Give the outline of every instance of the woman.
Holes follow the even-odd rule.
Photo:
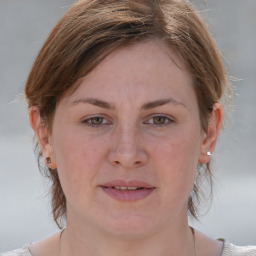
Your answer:
[[[223,109],[219,101],[226,94],[232,94],[224,67],[217,49],[203,22],[194,9],[187,1],[175,0],[162,1],[82,0],[73,6],[55,27],[42,48],[35,62],[27,81],[25,91],[29,107],[30,125],[36,133],[39,165],[45,167],[52,182],[52,211],[55,221],[62,231],[48,239],[28,245],[21,249],[3,255],[59,256],[76,255],[112,256],[117,255],[198,255],[256,255],[255,247],[238,247],[221,240],[213,240],[188,226],[188,214],[196,218],[198,214],[197,200],[200,193],[200,180],[206,176],[211,180],[210,160],[216,144],[223,117]]]

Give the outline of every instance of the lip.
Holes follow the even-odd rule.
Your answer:
[[[147,183],[141,181],[135,180],[128,181],[120,180],[116,180],[109,182],[105,183],[100,186],[103,191],[110,197],[119,201],[124,201],[128,202],[141,200],[147,197],[154,191],[155,187]],[[123,190],[117,189],[114,187],[137,187],[141,189],[131,190]]]
[[[151,189],[149,188],[153,188],[155,187],[147,183],[137,180],[126,181],[124,180],[113,180],[115,181],[108,182],[101,185],[101,186],[106,187],[114,187],[118,186],[129,187],[139,187],[146,188]]]

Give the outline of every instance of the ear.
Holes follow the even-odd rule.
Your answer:
[[[40,146],[41,150],[42,151],[45,163],[49,168],[54,169],[56,168],[56,164],[53,147],[51,141],[51,136],[50,136],[48,127],[43,123],[41,118],[40,115],[39,108],[34,106],[29,108],[29,116],[30,124],[35,133],[36,136]]]
[[[211,114],[208,124],[207,133],[206,131],[203,135],[200,151],[201,152],[198,158],[198,162],[204,164],[208,163],[211,159],[211,155],[212,154],[214,150],[216,145],[222,122],[223,115],[223,111],[221,106],[218,102],[213,105],[213,110]],[[211,154],[206,154],[210,151]]]

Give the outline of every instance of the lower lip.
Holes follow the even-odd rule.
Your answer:
[[[123,201],[135,201],[143,199],[147,197],[153,192],[154,188],[148,188],[133,190],[121,190],[109,187],[101,187],[103,190],[105,192],[111,197],[118,200]]]

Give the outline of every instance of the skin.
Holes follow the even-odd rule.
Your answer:
[[[158,40],[152,40],[117,50],[111,54],[87,76],[80,80],[78,88],[72,93],[68,91],[57,105],[52,127],[52,134],[48,132],[47,128],[40,126],[40,118],[37,108],[32,107],[29,112],[31,125],[37,135],[44,157],[51,157],[52,163],[45,163],[51,168],[58,168],[59,176],[67,201],[67,227],[62,238],[61,255],[111,255],[193,255],[193,237],[187,222],[187,201],[192,188],[198,163],[208,163],[210,159],[206,152],[213,152],[221,125],[222,111],[219,104],[215,104],[207,132],[203,132],[200,125],[199,110],[191,76],[186,70],[182,61],[174,51]],[[140,200],[125,202],[114,199],[103,191],[101,185],[119,179],[127,181],[138,180],[150,184],[154,189],[150,195]],[[221,244],[198,233],[196,237],[197,241],[198,255],[220,255]],[[36,255],[57,255],[56,245],[59,238],[55,236],[46,241],[31,246],[31,251]],[[41,249],[46,247],[50,248],[46,252]]]

